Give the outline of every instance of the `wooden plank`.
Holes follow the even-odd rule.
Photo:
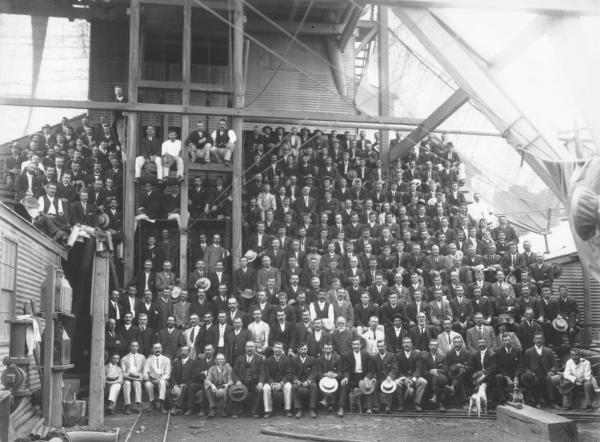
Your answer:
[[[56,269],[55,265],[49,264],[46,267],[46,275],[45,298],[43,302],[45,324],[44,333],[43,386],[43,415],[49,425],[58,427],[62,426],[62,410],[57,411],[54,407],[54,403],[55,395],[61,394],[61,389],[55,390],[55,386],[53,380],[53,373],[52,369],[54,356],[54,340],[55,334],[53,317],[55,301]]]
[[[243,142],[242,137],[243,121],[243,117],[234,117],[232,123],[232,128],[238,137],[236,149],[233,158],[232,205],[232,242],[231,246],[232,260],[232,267],[236,270],[239,266],[239,259],[242,253],[242,189],[243,167]],[[243,64],[244,56],[244,21],[243,0],[233,0],[234,9],[233,14],[233,52],[232,69],[233,105],[236,109],[244,106],[244,68]]]
[[[10,417],[11,407],[13,401],[12,398],[12,394],[7,390],[0,390],[0,442],[10,442],[15,439],[14,430],[12,427],[12,421]]]
[[[0,96],[0,105],[62,108],[110,110],[120,110],[132,112],[187,114],[223,116],[238,116],[252,121],[261,122],[277,121],[283,119],[301,122],[308,119],[306,112],[292,111],[284,111],[264,109],[240,109],[218,106],[178,105],[170,104],[136,103],[115,103],[84,100],[37,99]],[[334,112],[310,112],[310,120],[314,121],[347,123],[416,126],[422,123],[423,118],[405,117],[383,117]]]
[[[184,88],[185,81],[172,81],[150,80],[144,80],[140,79],[138,82],[138,87],[141,88],[164,89],[168,89],[183,90]],[[227,85],[223,85],[203,83],[190,83],[189,87],[191,90],[204,92],[219,93],[227,94],[231,93],[231,87]]]
[[[379,83],[378,96],[379,116],[388,117],[391,113],[390,89],[389,62],[389,8],[381,5],[378,9],[378,16],[379,28],[377,49],[378,51],[378,75]],[[379,130],[380,148],[380,157],[383,162],[383,166],[384,170],[391,167],[389,145],[389,132],[384,130]]]
[[[183,288],[187,279],[187,272],[188,266],[187,262],[188,232],[187,227],[189,216],[188,200],[189,180],[187,146],[182,146],[182,152],[181,154],[184,159],[184,179],[181,184],[180,193],[180,229],[179,262],[180,284]],[[186,2],[183,11],[183,39],[182,48],[183,52],[182,65],[182,76],[184,87],[182,96],[183,104],[188,106],[190,99],[191,73],[191,54],[192,32],[192,10],[191,3]],[[190,115],[182,115],[181,139],[183,143],[189,135],[190,119]]]
[[[379,5],[385,5],[412,8],[454,8],[475,9],[495,11],[499,10],[510,11],[549,14],[564,13],[573,13],[591,15],[600,15],[600,0],[489,0],[374,0],[370,2]]]
[[[277,24],[291,34],[295,34],[297,31],[299,35],[326,36],[338,36],[344,31],[344,25],[320,22],[306,22],[298,29],[301,23],[284,21],[282,22],[277,22]],[[249,33],[270,32],[273,25],[261,20],[249,20],[245,27],[245,31]]]
[[[128,283],[134,275],[134,239],[136,188],[134,181],[135,177],[135,159],[137,154],[139,139],[139,116],[137,112],[129,112],[127,126],[127,140],[125,164],[125,187],[123,223],[124,273],[124,282]],[[130,106],[136,106],[138,99],[138,89],[140,57],[140,51],[141,9],[140,0],[131,0],[130,9],[129,40],[128,97]]]
[[[469,100],[469,97],[465,91],[459,88],[447,99],[428,117],[416,128],[401,141],[399,148],[390,153],[392,162],[400,157],[412,147],[418,143],[430,133],[433,131],[445,121]]]
[[[522,54],[545,33],[553,19],[545,15],[539,15],[523,29],[508,43],[489,61],[489,66],[496,70],[501,70]]]
[[[502,405],[497,407],[497,417],[498,425],[502,432],[502,440],[506,442],[528,441],[529,442],[574,442],[578,441],[578,436],[576,424],[574,421],[549,412],[525,405],[520,410],[510,406]]]
[[[324,39],[327,52],[327,55],[335,85],[338,92],[342,97],[346,97],[348,95],[348,91],[346,83],[346,79],[344,71],[344,65],[342,52],[337,40],[332,37],[328,37]]]
[[[105,321],[106,321],[109,285],[109,264],[108,257],[104,256],[94,255],[93,267],[91,299],[92,332],[90,360],[89,401],[88,400],[89,414],[89,420],[88,425],[93,429],[100,430],[104,424],[104,376],[105,330]]]

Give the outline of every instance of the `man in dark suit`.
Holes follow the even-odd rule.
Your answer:
[[[321,377],[328,377],[336,380],[340,383],[343,373],[343,362],[341,356],[334,352],[331,342],[331,340],[323,344],[323,350],[321,354],[317,359],[319,366],[319,372]],[[339,398],[336,398],[336,395],[324,394],[323,400],[321,402],[330,408],[338,406],[338,414],[340,417]],[[343,409],[340,414],[343,415]]]
[[[369,378],[376,379],[378,389],[382,382],[388,380],[395,381],[398,376],[398,368],[396,356],[392,353],[387,351],[386,348],[385,342],[379,341],[377,344],[377,353],[370,356],[371,369]],[[374,410],[377,411],[382,407],[386,407],[384,409],[387,414],[391,414],[392,394],[379,391],[374,394]]]
[[[490,384],[493,382],[493,376],[496,371],[496,360],[494,351],[488,347],[486,340],[483,337],[478,340],[478,351],[472,351],[472,364],[473,372],[482,371],[486,376],[483,382]]]
[[[535,334],[539,333],[543,333],[542,327],[539,323],[535,321],[534,313],[533,309],[529,307],[525,309],[524,317],[521,321],[516,328],[516,333],[522,345],[522,348],[526,349],[531,348],[534,344],[534,338]]]
[[[339,409],[342,413],[348,397],[348,393],[359,388],[359,382],[362,380],[370,380],[368,376],[370,369],[370,358],[367,350],[361,350],[361,338],[355,337],[351,343],[351,351],[342,357],[343,375],[340,383],[339,404]],[[366,410],[372,410],[373,393],[367,395],[361,394],[361,399]]]
[[[124,320],[122,325],[117,328],[117,332],[122,336],[128,348],[130,343],[133,341],[137,341],[137,338],[139,334],[139,328],[133,324],[133,316],[130,311],[126,311],[124,315]]]
[[[149,290],[144,292],[143,298],[142,302],[139,307],[139,315],[146,314],[147,325],[152,329],[156,329],[158,322],[158,306],[157,302],[153,301],[153,293]],[[142,348],[140,345],[140,354]],[[152,348],[148,348],[149,351]],[[139,317],[138,320],[139,323]]]
[[[286,321],[286,314],[284,310],[278,310],[276,313],[276,322],[271,325],[269,336],[269,345],[273,346],[275,342],[280,342],[283,346],[284,354],[288,354],[291,350],[293,354],[293,326],[291,322]]]
[[[523,364],[521,351],[513,347],[511,336],[505,333],[502,337],[502,348],[495,352],[495,356],[496,360],[493,384],[497,395],[498,402],[503,405],[508,399],[508,392],[519,386],[520,382],[520,378],[523,368]]]
[[[139,345],[139,353],[145,357],[149,355],[151,351],[152,346],[155,342],[155,333],[153,329],[148,326],[148,316],[146,313],[140,312],[138,320],[138,330],[137,341]]]
[[[451,396],[454,396],[459,406],[463,406],[466,400],[465,383],[465,379],[469,379],[473,371],[472,368],[472,354],[464,348],[462,337],[458,336],[453,339],[453,349],[447,352],[446,356],[446,360],[449,372],[450,383],[451,385],[446,387],[446,389]]]
[[[114,354],[124,355],[127,350],[127,344],[125,340],[121,334],[117,331],[117,327],[115,319],[109,318],[106,326],[105,337],[105,353],[109,355]]]
[[[123,322],[125,311],[124,307],[120,301],[120,294],[119,290],[112,290],[110,294],[109,306],[108,313],[108,317],[115,320],[117,325],[121,325]]]
[[[292,366],[292,397],[294,409],[296,410],[296,418],[302,417],[302,412],[303,408],[302,403],[307,397],[311,418],[317,418],[315,411],[317,406],[318,392],[318,385],[317,381],[319,374],[319,366],[317,360],[313,357],[308,355],[308,347],[304,341],[301,341],[297,348],[298,356],[291,358]]]
[[[402,348],[402,343],[405,337],[410,337],[410,332],[403,322],[402,316],[400,314],[396,314],[392,317],[393,325],[388,326],[385,332],[387,346],[387,350],[393,353],[398,353]]]
[[[73,227],[78,224],[93,227],[97,227],[97,218],[95,205],[88,202],[88,194],[87,190],[82,190],[79,194],[79,200],[71,203],[69,212],[70,218],[70,223]]]
[[[242,293],[255,292],[257,289],[256,278],[256,274],[255,270],[249,267],[247,258],[243,255],[240,259],[240,268],[236,269],[233,274],[233,287],[232,294],[242,300],[242,304],[241,308],[245,311],[247,311],[251,300],[241,296]]]
[[[490,300],[486,298],[482,298],[481,293],[481,289],[478,287],[473,290],[473,299],[472,303],[473,307],[473,315],[477,313],[481,313],[484,319],[483,323],[487,325],[491,324],[494,313],[494,307]]]
[[[556,409],[561,408],[554,402],[555,398],[555,384],[559,381],[561,376],[557,372],[557,360],[553,351],[548,347],[543,346],[543,333],[536,333],[534,336],[534,346],[525,350],[523,357],[523,371],[521,375],[521,383],[524,387],[529,401],[539,408],[544,399],[548,401],[551,406]]]
[[[410,337],[404,337],[402,344],[402,349],[396,355],[398,367],[398,376],[400,380],[396,394],[398,399],[398,409],[400,412],[403,408],[405,399],[409,390],[414,390],[414,407],[417,412],[422,412],[422,401],[427,385],[427,381],[422,377],[421,366],[421,357],[418,350],[413,349],[412,341]]]
[[[225,356],[225,337],[233,331],[233,326],[227,323],[227,313],[224,311],[220,311],[217,316],[217,323],[209,328],[206,333],[205,338],[205,344],[211,344],[217,353],[223,353]]]
[[[209,342],[203,348],[204,352],[197,357],[197,365],[196,369],[200,372],[199,379],[202,386],[196,396],[197,400],[200,406],[201,410],[198,414],[200,418],[206,416],[206,410],[208,407],[208,402],[204,388],[204,381],[208,371],[213,366],[217,364],[214,355],[214,347]]]
[[[166,327],[158,332],[157,340],[162,346],[164,355],[172,360],[174,360],[178,353],[179,348],[186,343],[185,342],[182,333],[179,329],[175,328],[175,316],[168,316],[167,320]]]
[[[265,418],[270,418],[273,411],[273,393],[280,392],[283,394],[284,406],[287,417],[291,417],[292,397],[292,364],[290,358],[285,355],[283,351],[283,346],[281,342],[275,342],[273,345],[273,356],[266,358],[264,365],[264,375],[263,398],[264,402]]]
[[[409,326],[412,326],[418,323],[417,322],[418,317],[422,312],[428,319],[429,311],[429,307],[427,303],[422,299],[422,294],[421,290],[417,290],[413,293],[414,301],[408,303],[406,307],[406,316],[409,322]],[[413,344],[418,347],[418,345],[413,340]]]
[[[422,354],[421,363],[421,371],[422,375],[431,387],[433,395],[429,402],[437,406],[439,411],[445,411],[444,403],[445,395],[445,386],[448,384],[446,354],[438,352],[438,344],[437,340],[431,340],[428,351]]]
[[[247,329],[242,328],[242,318],[238,317],[233,320],[233,330],[226,335],[225,340],[225,352],[227,361],[235,362],[237,358],[245,353],[246,343],[253,340],[251,332]]]
[[[250,338],[244,345],[244,353],[240,354],[235,360],[232,372],[232,379],[235,385],[245,385],[248,390],[248,396],[244,402],[249,405],[251,414],[254,418],[258,418],[258,407],[263,391],[263,385],[265,381],[264,374],[264,362],[262,357],[256,354],[255,344]],[[243,403],[237,402],[232,402],[233,412],[233,417],[237,417],[241,412]]]
[[[190,349],[187,345],[183,345],[180,349],[180,356],[172,363],[172,367],[170,383],[173,389],[180,391],[179,397],[174,401],[173,415],[181,414],[182,410],[185,416],[190,416],[196,406],[196,393],[200,390],[202,386],[200,382],[200,371],[197,369],[198,361],[190,357]]]
[[[412,342],[415,349],[422,351],[428,351],[430,341],[437,338],[437,332],[435,327],[426,323],[426,315],[423,311],[417,315],[417,324],[412,327],[409,332],[409,336]]]
[[[331,334],[323,329],[322,324],[322,319],[318,318],[313,319],[312,332],[307,334],[306,342],[308,349],[308,354],[316,358],[320,357],[323,351],[323,348],[327,343],[331,348],[332,344]]]

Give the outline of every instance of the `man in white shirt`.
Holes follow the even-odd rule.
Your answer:
[[[109,414],[114,414],[115,405],[123,382],[123,376],[121,368],[119,365],[119,355],[116,353],[112,355],[111,354],[109,363],[105,367],[105,380],[106,388],[109,392],[108,401],[108,407],[107,409]]]
[[[226,166],[230,164],[232,155],[237,141],[237,137],[234,131],[228,128],[227,120],[221,119],[219,122],[219,128],[212,133],[213,145],[210,149],[209,155],[205,159],[206,163],[210,163],[211,159],[210,153],[218,163],[224,162]]]
[[[162,163],[163,177],[168,177],[169,171],[175,163],[176,166],[178,183],[179,182],[183,181],[183,160],[181,157],[181,153],[182,145],[181,140],[178,140],[176,131],[170,130],[168,135],[168,139],[162,143],[161,149]]]
[[[566,362],[562,380],[560,386],[559,390],[563,398],[563,405],[567,410],[573,407],[575,391],[582,387],[585,398],[585,405],[586,409],[593,410],[592,402],[594,397],[594,386],[592,382],[591,364],[588,360],[581,358],[581,351],[577,347],[570,350],[570,359]]]
[[[160,409],[163,414],[168,413],[165,404],[166,394],[171,374],[171,360],[162,354],[162,346],[159,342],[152,346],[152,354],[146,360],[144,365],[143,374],[144,385],[148,394],[150,402],[154,404],[155,409]],[[158,388],[158,400],[155,401],[155,389]]]
[[[127,414],[131,413],[130,407],[131,405],[131,391],[133,386],[135,405],[133,411],[138,413],[140,410],[142,394],[141,384],[145,361],[145,357],[138,353],[139,345],[137,341],[131,341],[129,346],[131,351],[121,359],[121,367],[124,381],[123,384],[123,395],[125,408],[124,413]]]
[[[248,329],[251,333],[254,341],[256,345],[256,353],[263,354],[264,350],[268,347],[270,328],[268,324],[262,320],[262,314],[259,308],[255,308],[252,314],[253,314],[254,321],[248,325]]]

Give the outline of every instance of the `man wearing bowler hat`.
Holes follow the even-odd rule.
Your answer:
[[[235,361],[232,373],[232,379],[234,384],[231,390],[232,410],[232,417],[236,418],[240,413],[242,409],[242,403],[245,401],[250,408],[250,412],[254,418],[259,418],[258,407],[263,390],[264,378],[264,362],[262,357],[255,353],[255,343],[251,340],[246,342],[245,347],[245,354],[239,355]],[[237,396],[236,391],[241,386],[246,387],[247,393],[241,396]]]

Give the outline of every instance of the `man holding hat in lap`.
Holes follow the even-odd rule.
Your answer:
[[[262,357],[255,353],[255,343],[251,340],[246,342],[245,347],[245,354],[238,356],[234,364],[232,375],[233,385],[230,390],[230,398],[232,402],[232,417],[236,419],[242,410],[242,405],[244,401],[249,405],[251,414],[255,418],[259,418],[258,409],[261,396],[263,392],[264,376],[264,362]]]

